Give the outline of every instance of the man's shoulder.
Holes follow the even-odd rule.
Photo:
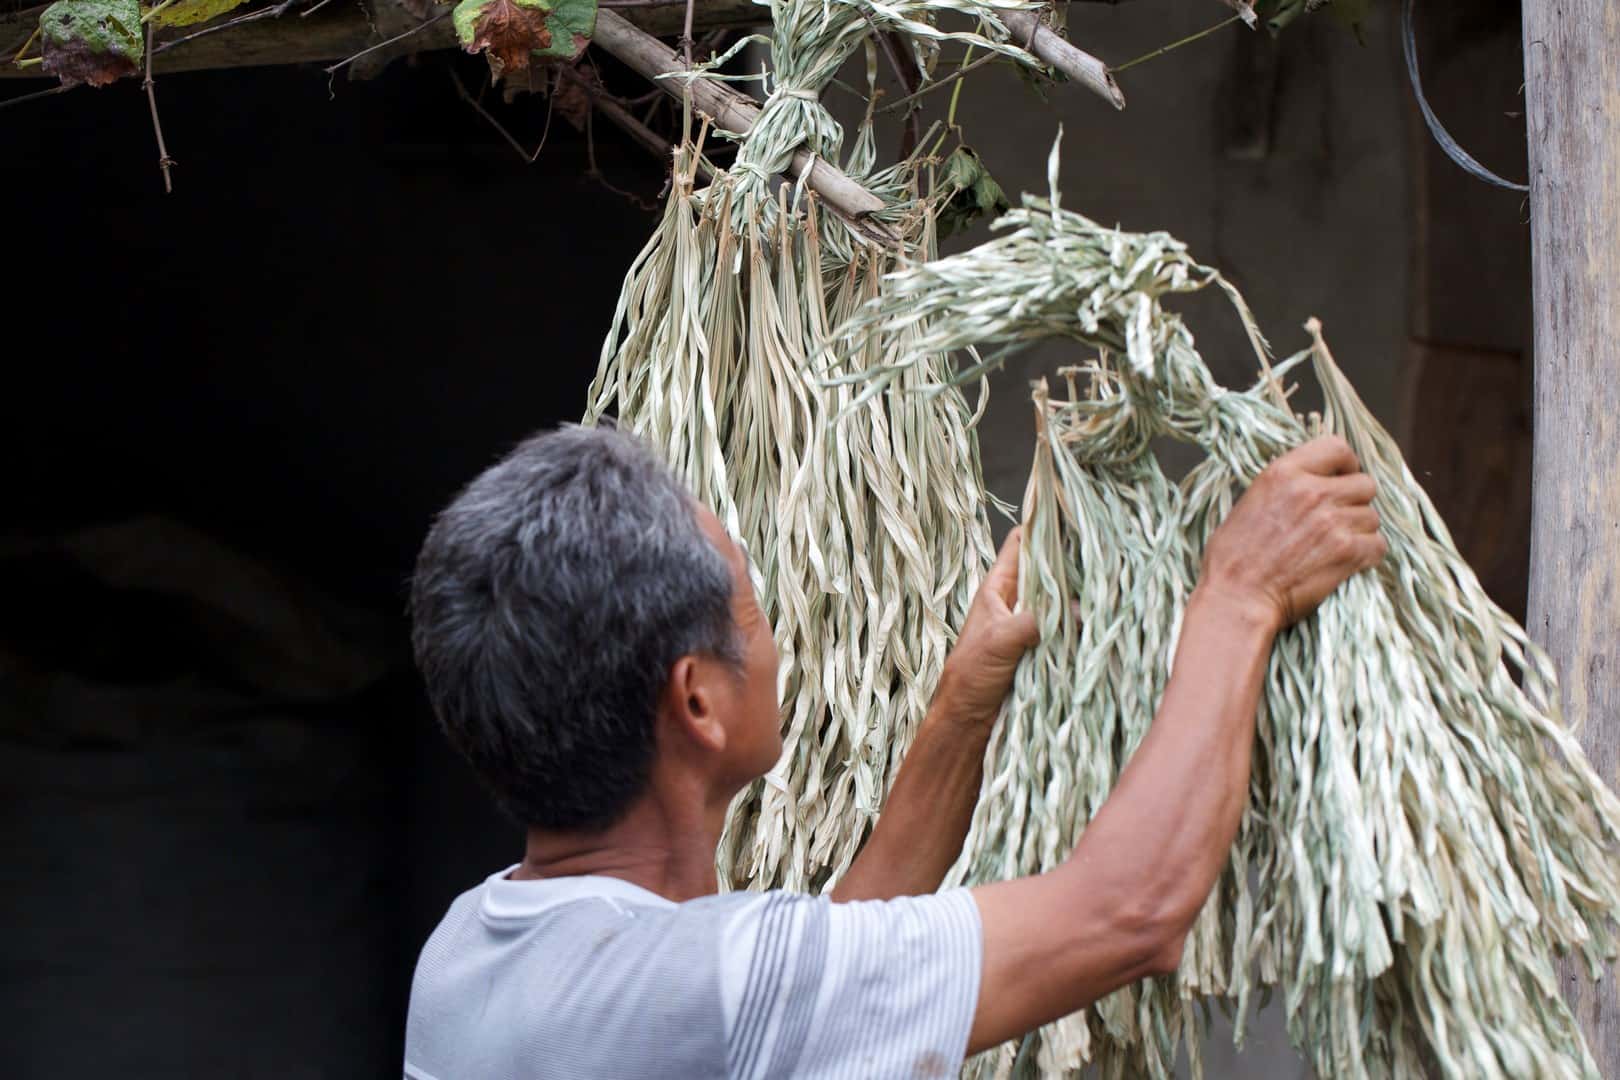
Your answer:
[[[730,923],[776,894],[735,892],[705,896],[677,903],[615,878],[582,878],[516,882],[497,875],[455,897],[424,948],[417,972],[419,982],[430,962],[446,952],[460,952],[464,963],[503,960],[522,953],[543,972],[557,972],[576,960],[600,967],[611,962],[616,949],[634,949],[644,962],[647,950],[666,955],[684,945],[709,949]],[[592,947],[582,954],[578,946],[587,941]]]
[[[500,882],[494,878],[456,899],[421,955],[414,982],[407,1032],[407,1058],[429,1074],[452,1075],[526,1075],[518,1065],[540,1053],[560,1068],[551,1075],[662,1075],[660,1062],[680,1061],[685,1076],[724,1074],[726,1028],[721,967],[730,926],[753,905],[768,902],[768,894],[736,893],[705,897],[677,904],[620,882]],[[645,1057],[650,1071],[622,1067]]]
[[[735,892],[675,903],[624,882],[512,882],[493,878],[456,900],[419,964],[408,1021],[407,1060],[419,1072],[435,1076],[774,1076],[889,1075],[871,1061],[936,1053],[960,1062],[976,994],[980,953],[976,910],[967,892],[894,900],[836,904],[822,898],[783,892]]]

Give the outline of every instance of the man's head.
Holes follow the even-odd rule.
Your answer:
[[[450,742],[467,758],[505,811],[528,827],[594,830],[611,824],[645,791],[658,762],[675,762],[725,796],[769,768],[780,751],[775,698],[776,652],[746,572],[746,560],[718,523],[634,437],[609,429],[570,427],[531,438],[472,482],[436,520],[420,553],[412,587],[413,645],[430,699]]]

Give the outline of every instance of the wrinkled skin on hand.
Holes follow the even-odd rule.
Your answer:
[[[1277,459],[1258,476],[1211,538],[1204,555],[1200,585],[1237,601],[1279,630],[1309,615],[1323,599],[1352,574],[1377,564],[1387,551],[1377,511],[1371,505],[1378,486],[1364,473],[1348,443],[1338,436],[1324,436],[1306,443]]]
[[[992,724],[1012,684],[1014,672],[1021,658],[1040,638],[1034,613],[1016,610],[1018,567],[1022,530],[1014,528],[1003,543],[995,561],[976,594],[955,645],[943,669],[937,695],[959,718]]]

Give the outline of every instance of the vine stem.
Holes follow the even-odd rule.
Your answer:
[[[153,52],[153,23],[147,22],[145,26],[145,67],[144,88],[148,99],[159,156],[159,163],[163,178],[165,194],[172,194],[172,178],[171,169],[174,162],[167,151],[155,97],[155,85],[152,72]]]
[[[361,58],[416,34],[450,17],[454,12],[448,10],[413,26],[404,31],[333,64],[323,70],[330,75]]]
[[[141,18],[141,23],[149,25],[156,16],[162,13],[174,4],[177,0],[161,0],[161,2],[150,8]]]
[[[21,67],[24,56],[28,50],[41,35],[41,28],[37,26],[32,34],[17,51],[13,58],[13,63]]]
[[[969,63],[965,62],[958,70],[943,78],[927,85],[877,110],[880,114],[895,111],[932,92],[956,83],[970,72],[986,64],[1002,58],[998,53],[990,53]]]
[[[1219,23],[1161,47],[1121,64],[1109,68],[1110,74],[1116,74],[1193,42],[1243,20],[1242,15],[1234,15]]]

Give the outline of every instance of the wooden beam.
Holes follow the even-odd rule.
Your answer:
[[[393,32],[380,34],[371,16],[356,4],[331,4],[305,19],[294,8],[281,17],[251,21],[166,49],[164,45],[206,28],[209,24],[160,31],[152,64],[155,73],[336,61],[346,59],[400,31],[396,20],[387,22]],[[701,0],[696,9],[694,26],[698,29],[751,26],[768,20],[768,12],[751,0]],[[683,2],[614,9],[612,13],[634,27],[654,36],[672,36],[680,34],[684,15]],[[450,20],[444,19],[390,48],[392,56],[459,47]],[[45,4],[15,13],[0,15],[0,45],[10,43],[5,60],[32,34]],[[0,78],[42,78],[38,67],[19,70],[8,62],[0,61]],[[260,6],[266,0],[250,0],[240,8],[214,21],[216,26]],[[395,0],[378,0],[396,7]]]
[[[1529,633],[1546,648],[1560,672],[1565,714],[1582,723],[1581,742],[1600,776],[1612,786],[1620,782],[1620,478],[1616,475],[1620,454],[1620,72],[1613,46],[1620,38],[1620,5],[1612,0],[1522,0],[1527,105],[1535,349]],[[1614,972],[1596,986],[1566,970],[1565,988],[1603,1077],[1620,1077],[1620,1005],[1613,988]]]
[[[268,8],[275,0],[248,0],[247,4],[205,25],[158,31],[153,70],[158,74],[196,70],[329,62],[346,59],[401,32],[419,19],[395,0],[372,0],[374,12],[352,4],[332,4],[306,18],[293,8],[281,17],[265,18],[220,29],[171,48],[164,47],[212,26],[221,26],[262,5]],[[1032,52],[1062,74],[1122,108],[1123,96],[1100,60],[1076,48],[1027,12],[1012,12],[1003,19],[1022,43],[1030,43]],[[673,37],[682,33],[685,0],[649,0],[631,5],[602,8],[654,37]],[[752,0],[697,0],[694,11],[694,30],[758,25],[769,21],[768,11]],[[407,54],[458,47],[450,20],[443,20],[371,56],[357,74],[373,73],[382,63]],[[7,59],[33,34],[43,4],[0,15],[0,47]],[[0,78],[48,78],[36,67],[19,69],[0,58]],[[1121,0],[1083,0],[1111,4]]]

